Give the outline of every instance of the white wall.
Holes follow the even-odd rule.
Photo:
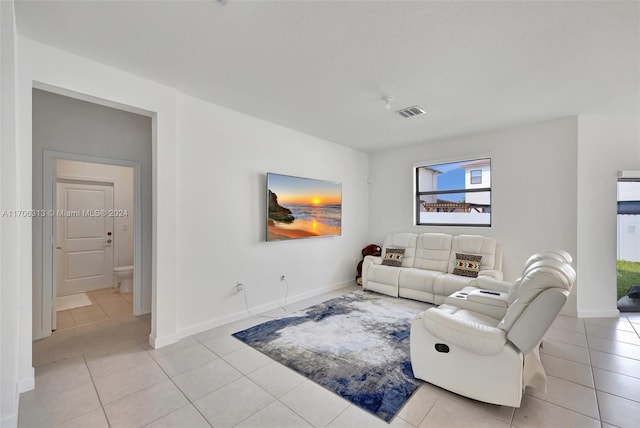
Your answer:
[[[285,290],[279,275],[286,274],[290,298],[309,296],[353,281],[361,249],[367,241],[368,223],[368,155],[186,96],[178,95],[178,128],[179,141],[177,153],[178,200],[177,267],[177,324],[180,337],[246,315],[243,296],[235,291],[236,280],[245,282],[250,307],[272,307],[281,304]],[[266,192],[266,172],[271,172],[341,182],[343,195],[342,236],[305,239],[292,241],[265,242]]]
[[[376,153],[371,156],[370,175],[371,179],[370,236],[372,242],[382,243],[386,234],[397,231],[440,232],[455,234],[480,234],[495,237],[505,248],[503,269],[506,279],[513,280],[520,275],[523,264],[532,253],[549,248],[563,248],[576,256],[577,118],[567,118],[491,132],[438,141]],[[430,164],[484,157],[491,157],[492,205],[492,224],[490,228],[481,227],[413,226],[413,211],[414,165],[421,163]]]
[[[21,326],[23,307],[20,293],[21,287],[18,252],[21,245],[19,237],[19,228],[26,222],[13,218],[0,216],[0,397],[0,427],[13,427],[17,426],[19,392],[33,388],[33,370],[25,370],[21,373],[19,367],[21,356],[19,350],[20,333],[25,330],[30,333],[30,325]],[[13,210],[19,207],[21,198],[15,185],[18,174],[16,159],[17,155],[16,132],[16,68],[15,49],[16,37],[13,1],[0,1],[0,210]]]
[[[92,181],[109,182],[114,183],[114,209],[127,211],[128,216],[117,216],[113,218],[114,224],[113,236],[114,246],[114,266],[124,266],[133,264],[134,235],[133,220],[134,207],[133,200],[133,168],[118,166],[58,159],[57,164],[57,174],[58,178]],[[150,279],[149,277],[148,301],[150,304]],[[150,202],[148,206],[150,220]],[[150,160],[150,149],[149,151],[149,162]],[[149,274],[151,270],[149,265]]]
[[[373,154],[371,164],[371,238],[381,243],[385,234],[394,231],[412,230],[417,232],[440,231],[451,233],[478,233],[496,237],[505,247],[504,269],[507,280],[517,277],[522,264],[531,253],[547,248],[564,248],[574,255],[578,278],[564,311],[583,317],[597,317],[616,316],[616,186],[618,170],[640,170],[640,128],[637,115],[624,117],[608,117],[584,115],[575,118],[562,119],[482,134],[440,141]],[[412,193],[397,189],[413,189],[412,166],[419,162],[432,163],[479,157],[486,154],[492,158],[493,224],[491,228],[455,228],[415,227],[412,222]]]
[[[601,317],[614,316],[618,314],[616,306],[617,296],[615,286],[616,282],[617,222],[617,186],[618,170],[640,170],[640,120],[637,114],[627,117],[606,117],[589,115],[579,116],[577,188],[578,200],[577,225],[578,229],[578,291],[577,312],[580,317]]]

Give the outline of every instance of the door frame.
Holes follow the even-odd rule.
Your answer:
[[[143,314],[141,294],[142,265],[141,188],[141,166],[139,162],[126,160],[55,151],[45,149],[43,155],[43,210],[45,214],[53,213],[56,208],[57,194],[57,159],[95,163],[133,168],[134,222],[134,255],[133,310],[134,316]],[[56,276],[57,272],[55,247],[57,243],[55,217],[51,215],[43,215],[42,240],[43,244],[42,295],[43,302],[42,309],[42,318],[45,331],[51,331],[55,327],[56,313]]]

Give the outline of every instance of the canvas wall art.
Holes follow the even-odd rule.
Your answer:
[[[267,173],[267,214],[266,237],[267,241],[285,240],[315,237],[341,235],[342,199],[342,184],[334,182],[271,173]]]

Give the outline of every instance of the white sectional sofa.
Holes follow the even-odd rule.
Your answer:
[[[488,276],[502,281],[502,248],[493,238],[476,235],[460,235],[454,236],[442,233],[392,233],[385,238],[381,257],[366,256],[362,268],[363,288],[369,290],[396,297],[403,297],[440,305],[451,294],[469,285],[475,278],[454,274],[455,263],[457,254],[481,256],[478,276]],[[390,266],[382,264],[388,249],[397,249],[404,250],[404,256],[401,261],[401,266]]]

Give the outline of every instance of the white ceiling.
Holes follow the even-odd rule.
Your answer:
[[[215,1],[16,1],[17,28],[20,34],[173,87],[182,92],[302,132],[368,152],[535,121],[578,114],[638,114],[640,95],[640,3],[633,1],[574,2],[396,1],[255,1],[229,0],[225,7]],[[429,113],[406,120],[393,111],[418,104]],[[392,111],[386,111],[381,96],[393,95]]]

